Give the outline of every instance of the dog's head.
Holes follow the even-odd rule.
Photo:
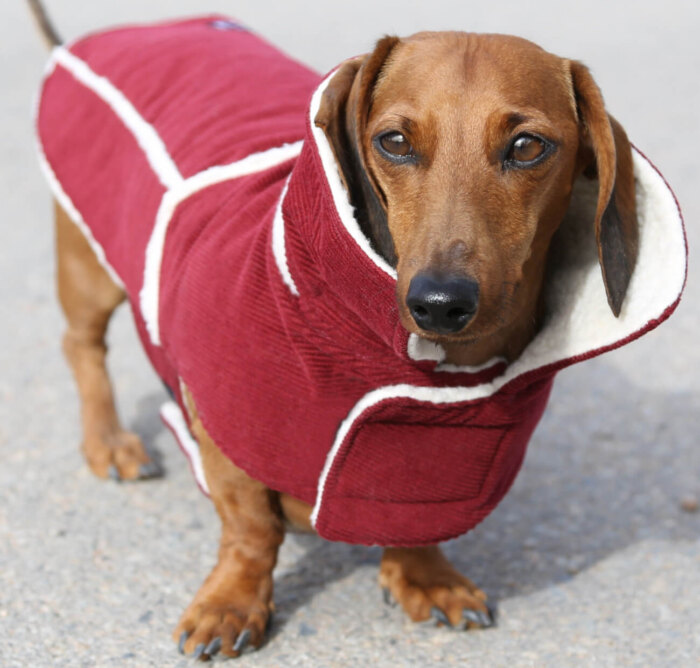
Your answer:
[[[526,40],[509,36],[456,33],[420,33],[405,40],[386,36],[369,55],[342,64],[330,81],[315,120],[328,137],[362,229],[376,248],[398,271],[397,298],[405,329],[436,341],[473,342],[501,331],[526,313],[532,318],[532,304],[538,302],[550,241],[568,207],[574,182],[582,173],[599,178],[599,195],[594,224],[603,276],[611,309],[618,316],[637,254],[637,230],[631,150],[623,129],[606,113],[600,92],[585,66],[550,54]]]

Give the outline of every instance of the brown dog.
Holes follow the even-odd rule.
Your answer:
[[[345,63],[335,72],[315,121],[329,139],[363,230],[376,250],[397,268],[397,303],[405,329],[444,346],[450,364],[477,366],[496,356],[515,361],[537,331],[542,313],[541,293],[547,272],[550,242],[568,208],[574,182],[583,172],[600,180],[595,226],[601,265],[611,310],[618,315],[637,255],[637,228],[631,150],[623,130],[605,111],[600,92],[584,65],[554,56],[527,41],[513,37],[456,33],[421,33],[405,39],[390,37],[380,40],[372,54]],[[199,442],[206,479],[222,525],[218,562],[173,631],[181,650],[205,659],[220,652],[235,657],[247,646],[260,647],[272,609],[273,571],[286,523],[309,530],[311,506],[252,479],[224,456],[202,426],[195,403],[186,390],[191,431]],[[97,476],[131,479],[153,475],[156,471],[140,439],[120,426],[105,365],[105,333],[111,313],[125,298],[69,216],[56,205],[59,298],[69,324],[63,347],[78,384],[82,408],[83,453]],[[415,621],[434,618],[455,626],[465,619],[469,628],[493,624],[485,594],[452,567],[437,546],[385,549],[380,568],[379,583]]]

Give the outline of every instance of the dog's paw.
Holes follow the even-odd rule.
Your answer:
[[[239,596],[240,600],[236,600],[235,592],[228,596],[222,591],[208,593],[201,590],[183,615],[173,634],[173,638],[178,645],[179,651],[184,654],[193,654],[194,659],[207,660],[219,654],[236,658],[248,648],[258,649],[262,643],[271,618],[273,604],[256,597]],[[208,589],[205,583],[204,589]]]
[[[119,429],[98,438],[88,438],[82,445],[82,449],[89,467],[96,476],[103,478],[110,478],[117,481],[151,478],[162,475],[162,471],[159,465],[151,459],[140,437],[134,433]]]
[[[387,602],[397,601],[413,621],[424,621],[433,618],[440,624],[457,628],[485,628],[494,625],[494,615],[487,603],[487,596],[468,579],[454,569],[437,547],[420,548],[386,548],[381,562],[379,578]]]

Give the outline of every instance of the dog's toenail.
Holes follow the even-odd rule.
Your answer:
[[[184,654],[184,647],[187,640],[189,636],[189,634],[187,631],[183,631],[180,636],[178,645],[178,649],[181,654]]]
[[[250,629],[245,629],[238,637],[232,649],[236,652],[242,652],[248,644],[251,634]]]
[[[476,611],[469,609],[464,609],[462,615],[464,619],[475,624],[482,624],[480,614]]]
[[[216,655],[220,650],[222,645],[222,641],[220,637],[215,637],[209,644],[204,651],[207,656],[212,657]]]
[[[486,628],[490,627],[494,625],[494,616],[491,610],[487,612],[479,612],[480,622],[483,627]]]
[[[440,623],[444,624],[445,626],[452,627],[452,625],[449,620],[446,614],[440,609],[436,607],[433,607],[430,612],[431,616],[435,619]]]
[[[394,607],[396,604],[392,596],[389,588],[383,588],[382,590],[383,600],[385,604]]]

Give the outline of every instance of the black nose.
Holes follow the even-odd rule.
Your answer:
[[[415,276],[410,283],[406,301],[411,314],[416,324],[424,330],[444,334],[456,333],[463,329],[473,317],[478,307],[479,287],[477,282],[471,279],[460,277],[451,277],[439,278],[427,272]]]

